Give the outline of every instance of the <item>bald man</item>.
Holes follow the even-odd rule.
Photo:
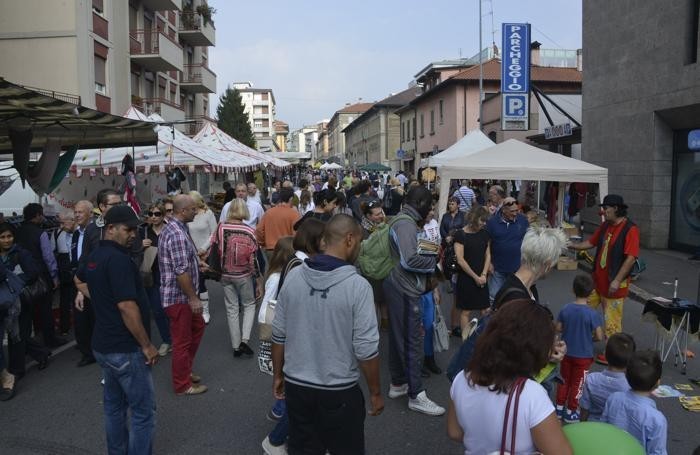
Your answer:
[[[364,420],[366,413],[363,394],[358,384],[361,369],[367,383],[370,394],[370,415],[379,415],[385,406],[380,391],[378,345],[379,338],[372,291],[368,282],[358,274],[354,264],[358,256],[363,233],[360,225],[350,216],[338,213],[327,223],[323,236],[325,247],[324,253],[314,256],[290,271],[280,291],[273,321],[272,350],[274,378],[273,385],[276,398],[286,398],[289,421],[289,436],[288,445],[290,453],[365,453],[364,440]],[[284,441],[271,441],[269,437],[262,443],[276,446]],[[334,425],[324,425],[332,417]]]
[[[203,307],[198,295],[199,271],[200,264],[195,246],[188,232],[187,224],[193,220],[197,210],[194,200],[188,195],[177,195],[173,202],[173,216],[160,233],[158,247],[158,258],[161,277],[161,303],[169,319],[172,342],[172,379],[176,395],[197,395],[207,391],[207,386],[199,384],[200,378],[192,372],[192,367],[197,350],[204,332],[205,324],[202,314]]]

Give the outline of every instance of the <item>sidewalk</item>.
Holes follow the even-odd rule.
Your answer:
[[[694,301],[698,300],[698,287],[700,283],[700,261],[688,261],[689,254],[670,250],[655,250],[641,249],[640,256],[646,263],[647,268],[630,287],[630,297],[644,304],[650,298],[658,296],[673,298],[674,280],[678,277],[678,297]],[[583,261],[579,261],[579,268],[591,271],[591,266]]]

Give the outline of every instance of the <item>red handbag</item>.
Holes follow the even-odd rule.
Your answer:
[[[500,451],[500,455],[514,454],[516,453],[515,449],[517,422],[517,419],[519,400],[527,380],[525,377],[518,377],[513,383],[509,392],[503,424],[501,446]],[[511,403],[513,403],[513,417],[511,429],[511,437],[510,452],[506,451],[506,442],[508,425]]]

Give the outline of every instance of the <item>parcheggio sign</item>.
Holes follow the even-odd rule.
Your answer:
[[[501,78],[502,108],[502,130],[529,130],[529,103],[530,61],[530,24],[504,23],[502,27],[502,55]]]

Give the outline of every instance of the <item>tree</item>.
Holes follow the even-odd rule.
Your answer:
[[[218,121],[217,126],[223,131],[244,144],[252,148],[256,148],[256,143],[249,120],[248,116],[244,111],[244,107],[240,93],[237,89],[229,87],[221,97],[217,110]]]

